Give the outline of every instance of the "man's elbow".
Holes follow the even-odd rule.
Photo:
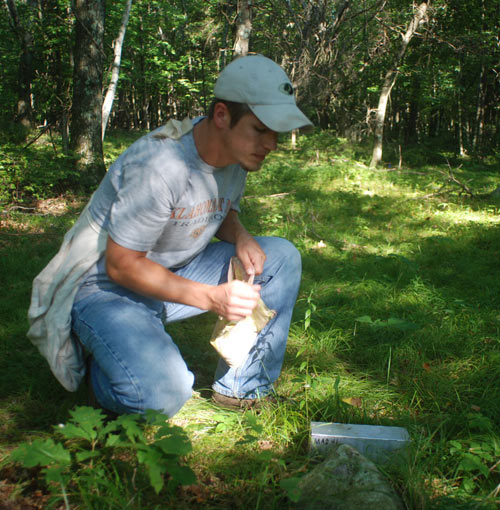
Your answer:
[[[106,265],[105,263],[106,272],[110,280],[116,283],[120,284],[121,282],[121,276],[122,272],[118,266],[112,261],[107,258],[106,259]]]
[[[145,253],[133,251],[122,246],[113,241],[114,240],[109,236],[105,256],[105,267],[108,277],[114,282],[123,285],[127,275],[133,274],[132,269],[137,258],[145,255]]]

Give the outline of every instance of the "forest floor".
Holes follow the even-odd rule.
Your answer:
[[[162,489],[158,494],[141,479],[142,466],[125,452],[110,456],[113,469],[102,466],[95,476],[109,477],[105,490],[93,489],[81,471],[84,456],[73,466],[66,488],[55,479],[47,484],[41,467],[22,467],[9,458],[18,446],[38,439],[60,441],[58,425],[70,422],[70,413],[86,404],[86,387],[70,394],[57,384],[37,350],[26,338],[31,282],[56,252],[66,230],[74,223],[87,198],[65,195],[24,205],[4,204],[0,216],[0,509],[71,508],[214,508],[293,509],[295,482],[316,463],[308,453],[311,421],[400,426],[407,429],[411,438],[410,462],[383,468],[409,510],[497,508],[500,501],[500,285],[498,274],[500,251],[500,201],[487,193],[500,185],[499,168],[471,161],[439,160],[370,170],[363,149],[325,134],[300,138],[295,150],[285,141],[260,172],[250,175],[242,208],[242,221],[254,235],[279,235],[293,241],[303,256],[303,278],[292,324],[284,367],[275,390],[287,400],[255,412],[222,411],[211,404],[209,391],[218,356],[208,343],[216,317],[210,314],[173,325],[171,332],[196,378],[194,396],[171,422],[186,432],[193,449],[181,459],[194,471],[197,481],[176,489],[173,495]],[[123,139],[108,142],[108,156],[112,160]]]

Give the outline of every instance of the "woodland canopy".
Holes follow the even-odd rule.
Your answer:
[[[79,170],[98,179],[104,170],[101,141],[106,129],[148,130],[165,123],[168,118],[205,113],[212,96],[212,87],[218,73],[236,54],[248,51],[262,53],[282,64],[293,80],[300,105],[320,129],[332,130],[335,135],[359,142],[380,142],[380,153],[372,157],[372,165],[382,162],[382,141],[395,149],[384,155],[387,163],[405,157],[416,143],[446,157],[458,155],[496,156],[500,146],[500,4],[495,0],[437,0],[422,2],[395,0],[315,0],[232,1],[208,0],[133,0],[114,2],[95,0],[5,0],[0,11],[0,55],[3,71],[0,87],[0,115],[3,126],[18,139],[34,129],[44,129],[61,135],[64,153],[79,157]],[[110,120],[101,123],[103,101]]]

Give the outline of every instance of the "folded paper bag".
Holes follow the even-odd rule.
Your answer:
[[[268,308],[261,298],[258,303],[250,315],[239,321],[232,321],[219,317],[215,325],[210,342],[215,349],[228,365],[232,368],[237,368],[244,363],[260,332],[276,314],[276,312]],[[245,281],[251,284],[253,283],[253,275],[248,277],[240,260],[236,257],[231,257],[228,275],[228,281],[237,280]]]

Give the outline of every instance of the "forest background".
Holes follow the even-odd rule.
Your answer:
[[[0,11],[0,57],[3,71],[0,86],[0,118],[12,141],[24,140],[31,128],[61,134],[63,155],[76,160],[72,167],[78,171],[72,177],[65,172],[49,176],[35,175],[27,167],[10,173],[7,152],[0,170],[0,200],[46,193],[49,187],[56,193],[72,185],[96,185],[104,171],[102,140],[106,129],[148,130],[164,123],[169,117],[203,114],[211,100],[213,83],[219,71],[236,55],[249,51],[263,53],[285,67],[295,86],[299,104],[320,129],[327,129],[352,141],[378,144],[372,155],[372,166],[382,162],[381,142],[391,142],[394,153],[386,153],[386,159],[394,164],[437,154],[496,156],[499,150],[500,86],[499,3],[493,0],[411,2],[398,0],[328,1],[232,1],[149,1],[107,2],[103,0],[69,2],[64,0],[6,0]]]
[[[214,507],[292,508],[294,484],[311,465],[304,451],[311,420],[407,426],[413,438],[412,463],[388,474],[408,508],[494,508],[499,502],[500,305],[498,211],[500,150],[500,4],[495,0],[440,1],[362,0],[195,1],[5,0],[0,7],[0,134],[0,282],[4,291],[0,299],[0,387],[0,441],[2,445],[0,499],[34,509],[48,502],[92,508],[168,508]],[[57,387],[43,360],[26,339],[26,315],[32,278],[46,265],[111,161],[141,134],[175,118],[205,114],[217,74],[232,58],[248,51],[262,53],[280,63],[292,78],[300,107],[316,125],[314,134],[282,136],[280,149],[248,185],[243,218],[255,234],[292,238],[304,256],[303,284],[295,312],[281,389],[291,401],[279,409],[242,417],[214,412],[201,389],[209,386],[214,354],[199,355],[213,326],[209,317],[175,331],[180,347],[196,373],[199,392],[177,419],[195,439],[193,452],[186,457],[198,476],[198,485],[184,488],[173,502],[151,491],[136,462],[116,463],[124,457],[104,448],[78,463],[55,465],[64,476],[44,485],[42,473],[10,466],[7,454],[23,441],[52,440],[51,426],[67,420],[90,424],[84,411],[68,419],[68,410],[85,401],[85,387],[74,396]]]

